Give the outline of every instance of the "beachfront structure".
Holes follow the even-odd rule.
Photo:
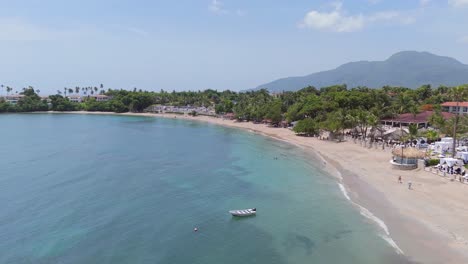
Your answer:
[[[409,134],[407,129],[405,128],[398,128],[390,127],[386,129],[382,136],[382,139],[386,140],[395,141],[400,141],[402,137],[406,136]]]
[[[446,102],[442,104],[441,104],[443,111],[455,114],[468,114],[468,102]]]
[[[223,118],[229,120],[234,120],[235,118],[235,114],[233,113],[227,113],[223,115]]]
[[[398,116],[394,118],[390,118],[381,120],[381,123],[385,125],[389,125],[393,127],[401,127],[408,126],[411,124],[415,124],[419,127],[422,127],[426,128],[430,125],[429,120],[433,113],[433,111],[424,111],[415,115],[411,113],[407,113],[399,115]],[[454,116],[452,113],[445,112],[441,112],[442,116],[446,119],[448,119]]]
[[[91,95],[83,96],[83,97],[79,95],[71,95],[66,97],[70,100],[69,101],[76,103],[80,103],[84,101],[92,98],[96,100],[94,101],[100,102],[104,102],[108,101],[113,98],[111,96],[103,95]]]
[[[66,97],[68,98],[70,102],[79,103],[83,102],[82,101],[82,97],[78,95],[73,95]]]
[[[112,98],[110,96],[104,95],[88,95],[87,97],[88,99],[93,98],[98,102],[103,102],[108,101]]]
[[[200,115],[215,116],[216,116],[216,114],[214,108],[210,107],[206,107],[182,106],[175,106],[157,105],[153,105],[144,110],[147,112],[156,113],[172,113],[185,114],[189,114],[193,112],[195,112]]]
[[[20,99],[24,97],[24,95],[9,95],[1,97],[7,102],[11,104],[16,105]]]
[[[422,159],[425,157],[425,153],[415,148],[408,147],[408,148],[403,147],[399,147],[392,150],[393,159],[389,162],[393,165],[393,168],[403,170],[409,170],[416,169],[418,166],[418,160]]]

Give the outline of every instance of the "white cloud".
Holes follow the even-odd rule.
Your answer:
[[[424,7],[430,4],[431,0],[420,0],[419,3],[420,1],[420,6]]]
[[[225,14],[229,12],[223,8],[223,3],[221,1],[217,0],[212,0],[212,1],[208,7],[211,12],[218,14]]]
[[[46,30],[31,24],[21,19],[15,18],[0,18],[0,40],[37,40],[46,39],[50,37],[53,33],[48,30]]]
[[[219,0],[212,0],[208,7],[209,10],[213,13],[220,15],[228,14],[232,14],[242,17],[247,15],[247,13],[246,11],[242,9],[232,10],[226,9],[223,2]]]
[[[239,9],[237,10],[236,11],[236,15],[242,17],[247,15],[247,12],[244,10]]]
[[[144,30],[140,28],[130,27],[125,27],[124,29],[130,32],[140,36],[143,37],[149,37],[150,35],[150,33],[149,32]]]
[[[345,32],[350,32],[359,30],[363,28],[364,24],[364,19],[362,15],[356,16],[346,16],[342,14],[339,10],[335,10],[331,12],[320,12],[313,10],[308,12],[300,25],[302,27],[328,31]]]
[[[466,36],[464,36],[459,39],[459,42],[463,43],[468,44],[468,35]]]
[[[25,41],[48,40],[60,40],[79,37],[91,33],[89,29],[82,28],[68,29],[56,29],[34,24],[24,19],[12,17],[8,18],[0,18],[0,40],[7,41]]]
[[[454,7],[467,7],[468,5],[468,0],[448,0],[449,5],[453,6]]]
[[[410,24],[414,22],[416,20],[412,17],[403,15],[399,12],[395,11],[382,11],[384,12],[379,12],[372,14],[367,17],[366,22],[370,23],[373,22],[381,22],[388,21],[393,23],[406,24]]]
[[[359,14],[355,15],[348,15],[342,8],[342,2],[336,2],[333,4],[334,10],[330,12],[322,12],[314,10],[307,13],[299,25],[302,28],[307,28],[325,31],[340,32],[353,32],[361,30],[368,24],[385,22],[389,22],[403,24],[408,24],[414,22],[414,19],[407,17],[396,11],[390,11],[380,12],[368,15]]]

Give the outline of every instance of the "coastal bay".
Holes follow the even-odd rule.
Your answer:
[[[323,165],[321,158],[293,145],[236,129],[187,120],[154,118],[149,116],[34,114],[9,114],[0,116],[3,126],[16,128],[2,132],[4,137],[15,139],[2,145],[1,151],[3,173],[1,179],[2,211],[0,215],[1,254],[0,263],[45,263],[50,262],[73,263],[238,263],[239,252],[252,263],[303,263],[312,260],[321,263],[407,263],[406,258],[381,237],[386,233],[353,207],[342,193],[337,181]],[[233,219],[226,210],[254,206],[259,210],[256,217],[244,219]]]
[[[464,202],[465,193],[468,186],[447,180],[436,175],[421,170],[405,172],[393,170],[389,163],[391,155],[389,150],[385,151],[378,149],[368,149],[352,142],[335,143],[314,138],[296,136],[291,130],[269,127],[265,125],[200,116],[195,117],[166,114],[127,113],[119,115],[142,116],[192,120],[242,129],[284,141],[302,148],[313,156],[318,154],[326,160],[325,169],[341,179],[352,201],[368,209],[387,226],[389,236],[411,261],[418,263],[465,263],[467,259],[468,245],[465,238],[468,237],[468,227],[466,223],[468,207]],[[410,191],[404,185],[396,183],[398,176],[402,176],[405,183],[410,180],[414,183],[414,190]],[[103,114],[99,113],[78,112],[84,114]],[[379,226],[374,220],[369,221]],[[103,113],[112,115],[115,113]]]

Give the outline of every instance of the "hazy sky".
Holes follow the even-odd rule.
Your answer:
[[[456,58],[468,64],[468,0],[344,0],[340,1],[304,0],[62,0],[0,0],[0,83],[20,89],[28,85],[49,93],[65,87],[86,86],[104,84],[106,88],[138,88],[152,90],[225,89],[240,90],[250,88],[281,77],[303,75],[336,67],[343,63],[356,60],[382,60],[401,50],[427,51]]]

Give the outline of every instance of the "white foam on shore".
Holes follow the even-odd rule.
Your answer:
[[[391,237],[384,235],[379,235],[380,237],[386,241],[389,245],[395,249],[398,254],[403,255],[404,255],[404,252],[402,251]]]
[[[351,199],[348,194],[343,184],[339,183],[338,184],[340,189],[347,200],[351,201]]]
[[[343,194],[345,198],[360,209],[360,214],[365,217],[376,223],[384,232],[386,234],[379,234],[379,236],[387,242],[390,246],[394,248],[397,253],[403,255],[404,253],[398,246],[394,240],[390,237],[390,233],[389,230],[384,221],[377,217],[373,214],[366,208],[352,201],[346,189],[343,184],[339,183],[338,182],[339,187]]]

